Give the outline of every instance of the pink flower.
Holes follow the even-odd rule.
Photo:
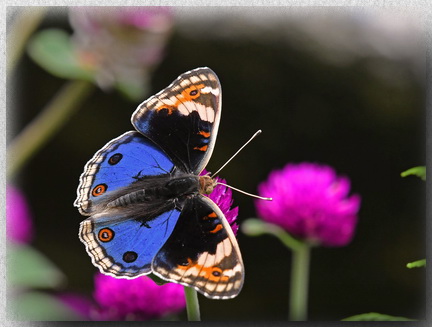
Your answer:
[[[13,242],[18,243],[29,243],[33,238],[33,224],[31,218],[29,209],[25,198],[23,194],[16,188],[12,186],[8,185],[6,192],[6,209],[7,239]]]
[[[212,193],[208,195],[211,200],[216,203],[221,210],[223,212],[235,235],[237,235],[238,229],[239,227],[236,221],[238,214],[238,207],[232,208],[230,207],[233,205],[232,190],[225,186],[221,185],[216,185]],[[215,179],[216,182],[226,183],[226,180],[222,179],[217,176]],[[204,169],[200,175],[204,175],[208,173],[207,170]]]
[[[92,312],[92,319],[108,321],[117,320],[147,320],[163,318],[168,315],[179,313],[185,308],[185,302],[184,287],[178,284],[168,283],[161,285],[157,285],[153,280],[146,276],[133,279],[118,279],[98,273],[95,276],[95,286],[94,297],[99,307]]]
[[[74,31],[72,41],[80,63],[83,68],[94,72],[98,83],[101,87],[109,88],[118,83],[125,83],[139,87],[145,84],[149,73],[163,58],[163,51],[169,37],[173,23],[173,15],[170,7],[134,7],[127,6],[123,7],[70,7],[69,12],[70,22]]]
[[[357,216],[360,206],[360,196],[356,194],[349,196],[350,182],[346,177],[337,176],[335,170],[329,166],[305,162],[298,164],[288,164],[281,170],[272,171],[267,180],[259,185],[258,189],[260,196],[272,197],[274,201],[265,201],[257,200],[255,204],[259,215],[262,219],[280,226],[293,235],[315,244],[316,243],[326,246],[343,246],[349,243],[353,237],[357,221]]]

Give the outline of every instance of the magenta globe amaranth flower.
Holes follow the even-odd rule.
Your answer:
[[[118,279],[98,273],[95,276],[95,289],[93,294],[98,306],[91,314],[93,320],[103,320],[107,321],[118,320],[146,320],[159,319],[169,315],[176,314],[182,311],[186,306],[183,286],[178,284],[168,283],[161,285],[157,285],[153,280],[146,276],[133,279]]]
[[[208,195],[209,198],[218,205],[218,206],[224,214],[233,231],[236,236],[239,227],[236,221],[238,214],[239,207],[230,208],[233,204],[232,191],[231,189],[223,185],[217,184],[212,193]],[[217,176],[213,179],[217,182],[222,182],[224,185],[227,181]],[[209,172],[204,169],[200,175],[205,175]]]
[[[12,186],[8,185],[6,191],[6,218],[7,240],[17,243],[29,243],[33,238],[33,225],[28,206],[25,198],[23,194],[16,188]]]
[[[360,195],[349,195],[350,189],[350,180],[346,177],[338,176],[333,168],[326,165],[303,162],[298,164],[288,164],[282,169],[271,172],[267,180],[259,185],[258,189],[260,196],[272,197],[274,201],[256,201],[256,206],[259,216],[266,221],[279,225],[292,235],[303,239],[313,244],[328,246],[344,246],[350,242],[354,234],[357,221],[357,216],[360,206]]]

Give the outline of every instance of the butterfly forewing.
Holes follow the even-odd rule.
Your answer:
[[[133,114],[131,121],[137,130],[160,146],[172,159],[177,166],[188,172],[199,174],[205,167],[213,150],[219,125],[221,110],[221,85],[215,73],[210,68],[198,68],[179,76],[171,85],[142,103]]]
[[[83,215],[90,215],[94,213],[94,207],[99,203],[103,203],[112,192],[131,185],[146,176],[157,176],[170,173],[173,169],[174,165],[170,158],[152,142],[136,131],[130,131],[109,142],[100,150],[95,155],[86,165],[80,179],[80,183],[77,192],[77,198],[74,203]]]

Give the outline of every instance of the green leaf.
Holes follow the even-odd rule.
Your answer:
[[[373,312],[369,313],[367,313],[356,315],[346,318],[342,319],[342,321],[414,321],[414,319],[411,319],[403,317],[387,315]]]
[[[407,263],[407,268],[413,268],[426,267],[426,259],[421,259],[423,260],[418,260],[413,262]]]
[[[7,249],[8,262],[7,263],[8,285],[12,291],[18,288],[57,288],[65,283],[65,277],[51,261],[38,251],[27,245],[8,244]]]
[[[47,321],[76,320],[81,320],[82,318],[75,313],[73,309],[67,306],[55,297],[41,292],[26,292],[14,297],[10,298],[8,302],[9,309],[8,311],[9,319],[14,320],[39,321]]]
[[[409,169],[401,173],[401,176],[404,177],[411,175],[414,175],[421,178],[422,180],[426,180],[426,167],[424,166],[418,166]]]
[[[29,42],[27,50],[29,55],[34,61],[51,74],[55,76],[67,79],[81,79],[93,81],[93,74],[90,70],[86,70],[80,66],[71,43],[70,37],[65,31],[58,29],[47,29],[36,34]]]

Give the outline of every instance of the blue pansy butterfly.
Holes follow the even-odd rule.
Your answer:
[[[189,71],[181,75],[169,86],[140,104],[132,116],[131,121],[136,130],[127,132],[107,143],[85,166],[77,192],[77,198],[74,203],[82,215],[91,216],[80,224],[79,239],[84,243],[93,263],[102,273],[118,278],[134,278],[152,273],[165,280],[193,287],[207,297],[214,299],[225,299],[235,297],[241,290],[244,278],[244,267],[236,238],[223,213],[215,203],[203,194],[210,194],[216,184],[209,175],[199,176],[209,161],[215,144],[221,113],[221,85],[216,75],[211,69],[204,67]]]

